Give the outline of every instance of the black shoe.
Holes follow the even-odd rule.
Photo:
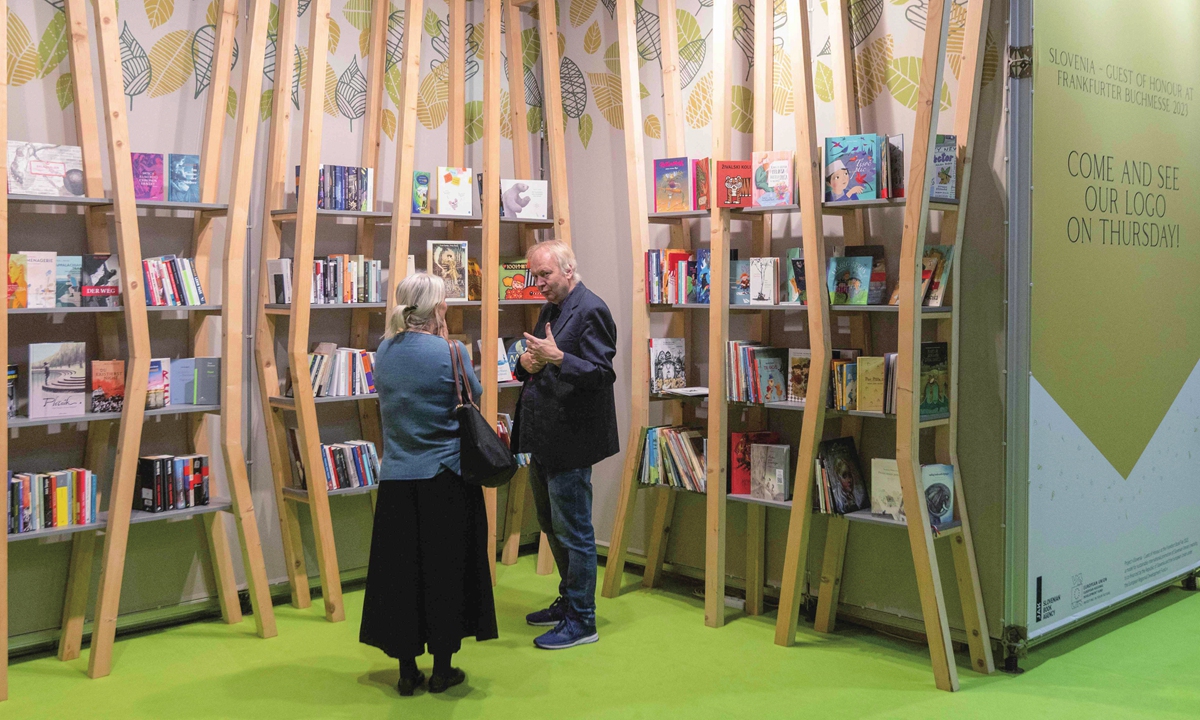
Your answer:
[[[402,676],[397,684],[397,688],[400,695],[406,697],[414,695],[415,690],[424,684],[426,680],[426,676],[422,671],[418,671],[416,675],[407,678]]]
[[[443,676],[435,673],[429,680],[428,688],[430,693],[440,693],[450,688],[463,683],[466,679],[465,673],[460,669],[456,668],[452,668],[449,675]]]
[[[560,595],[548,608],[531,613],[526,616],[527,624],[531,626],[555,627],[564,619],[567,605],[565,599]]]

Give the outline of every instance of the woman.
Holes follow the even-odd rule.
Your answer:
[[[472,636],[481,641],[498,637],[487,550],[487,521],[481,488],[466,484],[460,477],[458,426],[453,410],[457,404],[445,318],[445,282],[431,274],[419,273],[402,280],[396,291],[396,307],[389,318],[386,335],[377,352],[374,377],[379,396],[384,433],[384,450],[375,515],[360,640],[400,660],[399,694],[410,697],[427,676],[417,668],[416,658],[427,650],[435,657],[429,692],[439,693],[466,680],[464,672],[451,666],[452,655],[460,650],[462,638]],[[482,393],[465,348],[457,341],[474,399]]]

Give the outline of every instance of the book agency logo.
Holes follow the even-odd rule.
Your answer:
[[[1035,621],[1040,622],[1053,618],[1056,612],[1054,605],[1061,599],[1061,595],[1057,595],[1047,598],[1043,598],[1043,577],[1039,575],[1036,579],[1036,590]]]

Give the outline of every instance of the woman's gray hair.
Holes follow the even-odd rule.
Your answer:
[[[567,274],[573,271],[573,277],[577,280],[581,280],[581,276],[578,270],[576,257],[570,245],[560,240],[548,240],[532,245],[526,255],[527,261],[532,260],[535,254],[541,252],[549,253],[563,273]]]
[[[419,272],[404,278],[396,288],[396,304],[388,320],[385,337],[390,338],[409,330],[422,330],[429,331],[437,325],[437,308],[446,299],[446,287],[443,279],[425,272]]]

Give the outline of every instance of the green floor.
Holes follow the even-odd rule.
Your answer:
[[[1195,718],[1200,716],[1200,595],[1173,588],[1036,650],[1021,676],[976,676],[959,657],[962,690],[955,695],[934,690],[924,648],[850,627],[826,638],[803,629],[797,647],[786,649],[772,645],[773,618],[732,617],[723,630],[704,628],[701,603],[683,591],[630,591],[618,600],[600,600],[600,643],[561,652],[538,651],[530,645],[536,631],[523,624],[523,613],[550,600],[556,581],[535,575],[533,557],[501,569],[497,597],[501,639],[481,644],[468,643],[456,660],[467,671],[470,685],[439,696],[398,697],[393,687],[397,668],[382,653],[357,643],[362,591],[346,594],[346,623],[327,624],[316,609],[277,608],[279,637],[266,641],[255,639],[251,620],[234,629],[210,621],[118,641],[112,677],[94,682],[85,678],[86,657],[68,664],[45,658],[14,663],[10,672],[10,700],[0,706],[0,718],[384,718],[660,718],[664,717],[845,718]]]

